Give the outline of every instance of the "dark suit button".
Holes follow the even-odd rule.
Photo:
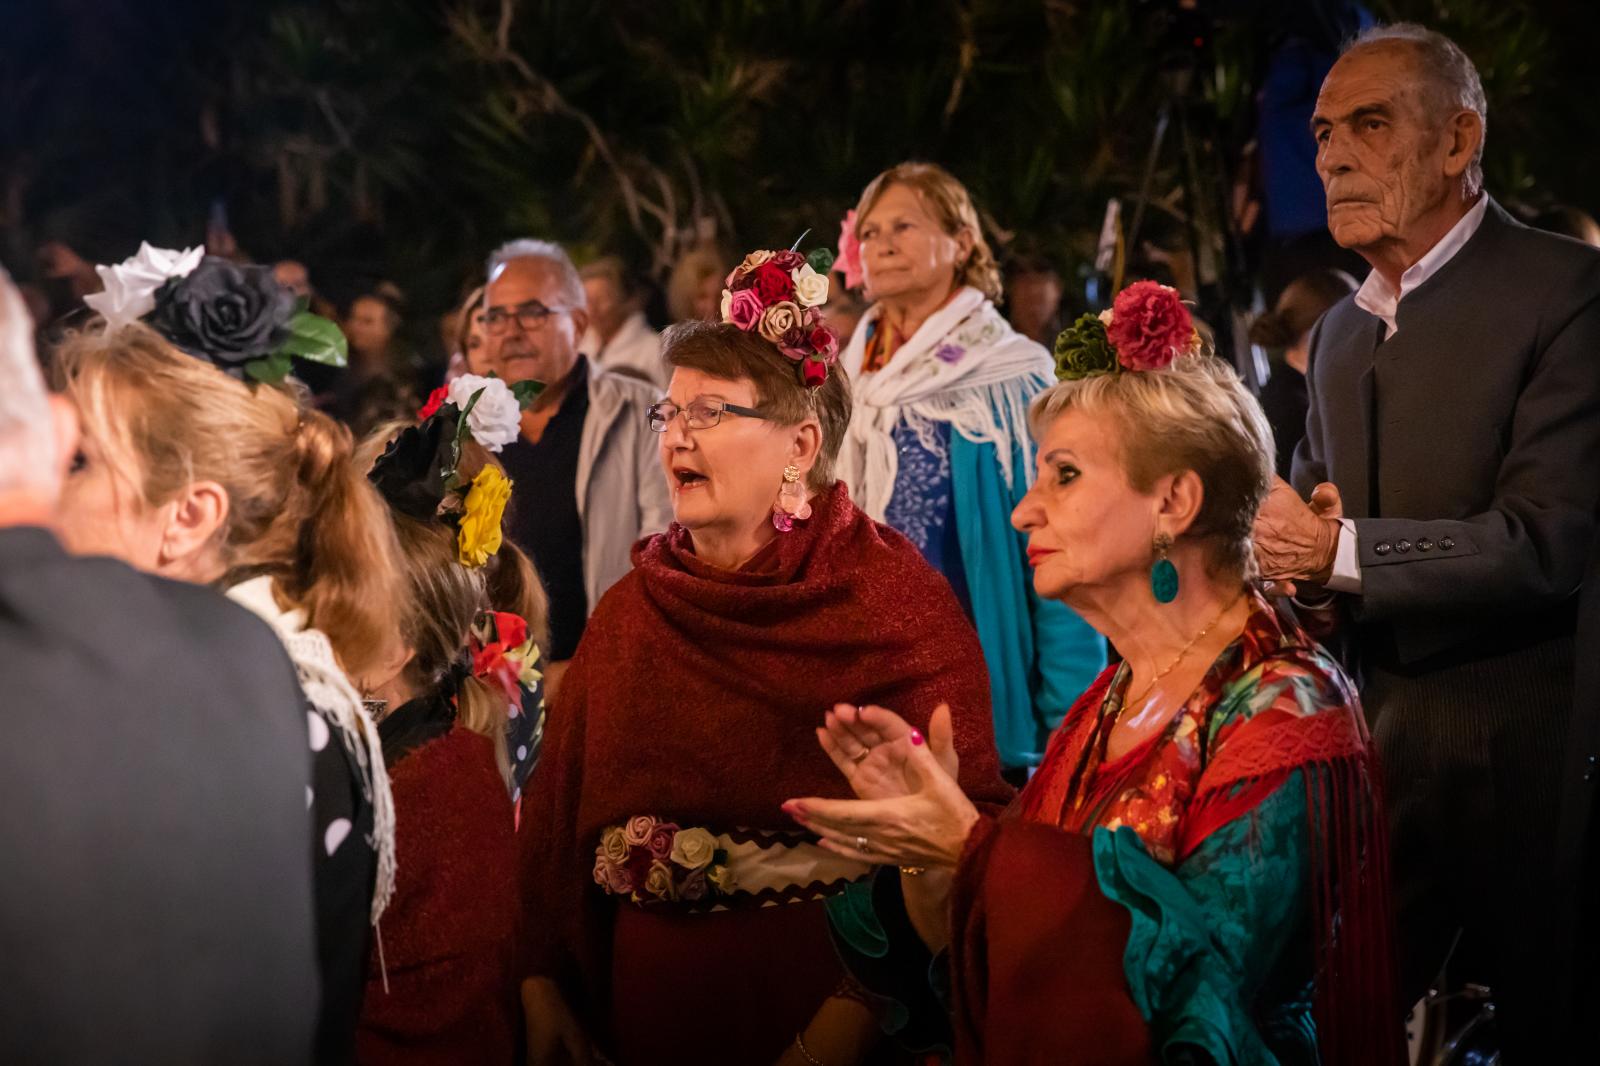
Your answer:
[[[1430,539],[1425,537],[1419,540],[1416,546],[1419,551],[1426,552],[1433,550],[1434,546],[1434,542]]]
[[[1380,541],[1374,545],[1374,554],[1382,556],[1389,554],[1391,550],[1391,544],[1386,541]]]
[[[1453,549],[1455,543],[1451,537],[1445,537],[1440,540],[1438,545],[1440,550],[1447,551]]]
[[[1584,781],[1593,781],[1597,773],[1597,766],[1600,766],[1600,757],[1593,755],[1589,755],[1586,760],[1587,766],[1584,775]]]
[[[1409,540],[1401,539],[1396,545],[1396,550],[1401,554],[1407,553],[1412,549],[1412,544]]]

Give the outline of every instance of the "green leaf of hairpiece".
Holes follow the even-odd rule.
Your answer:
[[[526,410],[537,396],[546,388],[543,383],[532,380],[525,380],[514,383],[510,386],[513,396],[517,399],[520,409]]]
[[[348,360],[348,342],[336,324],[320,316],[303,311],[293,316],[288,323],[290,334],[273,355],[291,356],[313,362],[336,367],[346,367]]]
[[[455,477],[460,460],[461,446],[470,433],[468,417],[487,388],[479,388],[471,396],[459,415],[451,443],[451,456],[448,469],[443,472],[447,481]]]
[[[1094,314],[1084,314],[1057,336],[1054,346],[1057,378],[1061,380],[1077,380],[1097,374],[1116,372],[1119,368],[1115,349],[1109,340],[1104,323]]]
[[[270,355],[244,363],[244,373],[253,380],[266,384],[279,384],[293,368],[289,357],[281,352],[277,352]]]
[[[832,251],[826,247],[818,247],[810,252],[807,256],[807,260],[813,270],[820,274],[825,275],[829,273],[835,261],[835,257]]]

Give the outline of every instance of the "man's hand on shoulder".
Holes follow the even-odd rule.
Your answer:
[[[1262,576],[1292,595],[1294,582],[1324,583],[1331,576],[1337,551],[1342,505],[1336,486],[1326,483],[1319,485],[1312,495],[1312,503],[1303,502],[1292,486],[1280,478],[1275,480],[1257,516],[1254,527],[1254,543],[1257,562]]]

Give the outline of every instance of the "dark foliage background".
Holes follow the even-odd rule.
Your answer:
[[[924,0],[752,0],[560,2],[556,0],[260,0],[247,4],[178,0],[0,0],[0,257],[25,278],[37,245],[59,238],[98,263],[129,255],[141,237],[170,245],[198,242],[218,210],[253,258],[301,257],[336,298],[384,276],[398,281],[422,311],[449,305],[488,248],[514,234],[552,235],[584,254],[618,250],[659,280],[680,250],[711,231],[731,248],[789,243],[808,227],[830,242],[864,182],[885,165],[911,156],[944,162],[971,186],[999,243],[1040,248],[1071,273],[1085,272],[1107,197],[1134,192],[1163,90],[1158,71],[1169,42],[1167,2]],[[1597,206],[1593,41],[1600,39],[1600,5],[1468,0],[1374,0],[1376,15],[1417,19],[1453,35],[1479,63],[1490,96],[1488,184],[1500,198]],[[1251,136],[1254,96],[1280,4],[1219,1],[1220,28],[1206,66],[1227,157]],[[1175,171],[1164,165],[1156,189],[1174,216],[1184,212]]]

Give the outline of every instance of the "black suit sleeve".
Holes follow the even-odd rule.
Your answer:
[[[1558,603],[1579,588],[1594,530],[1600,467],[1600,268],[1585,272],[1579,300],[1569,302],[1566,315],[1552,315],[1543,348],[1515,405],[1492,502],[1485,511],[1459,520],[1355,519],[1362,589],[1353,609],[1360,620],[1380,620],[1421,611],[1434,612],[1503,606],[1525,608]],[[1297,454],[1296,483],[1317,470],[1313,450],[1303,471]],[[1401,540],[1409,541],[1415,550],[1394,550]],[[1313,425],[1305,447],[1316,448]]]
[[[1305,432],[1294,453],[1290,481],[1303,498],[1308,498],[1316,485],[1329,480],[1322,437],[1321,421],[1317,402],[1314,370],[1323,322],[1327,319],[1324,314],[1313,327],[1308,340],[1308,363],[1305,377],[1307,390],[1307,414]]]

